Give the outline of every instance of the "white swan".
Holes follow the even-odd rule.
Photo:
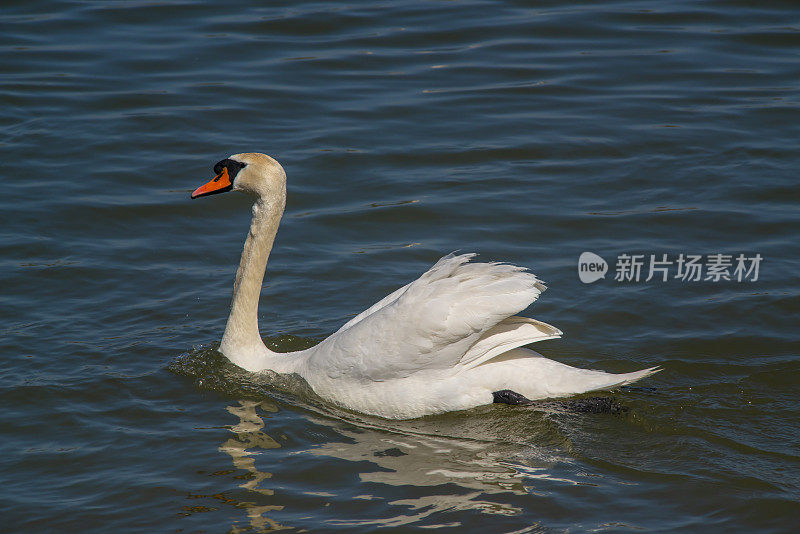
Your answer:
[[[275,353],[267,348],[260,337],[257,317],[258,301],[267,262],[285,206],[287,177],[279,162],[259,152],[231,155],[214,166],[216,177],[192,193],[193,198],[234,190],[254,194],[253,217],[235,280],[231,310],[219,350],[235,364],[250,372],[269,370],[279,373],[296,373],[303,377],[320,397],[353,410],[398,420],[475,407],[496,402],[519,404],[534,399],[566,396],[628,384],[659,371],[657,367],[621,374],[575,368],[549,359],[521,346],[562,336],[559,329],[536,320],[513,315],[528,307],[546,288],[536,277],[519,267],[498,263],[468,263],[473,254],[445,256],[419,278],[389,295],[345,324],[334,334],[310,349],[289,353]]]

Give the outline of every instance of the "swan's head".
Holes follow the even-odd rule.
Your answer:
[[[243,191],[262,198],[269,198],[279,195],[285,194],[286,180],[285,172],[281,165],[274,159],[267,155],[259,153],[244,153],[232,155],[214,165],[215,178],[195,190],[191,195],[191,199],[231,191]]]

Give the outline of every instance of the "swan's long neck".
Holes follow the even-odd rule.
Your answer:
[[[219,350],[234,363],[249,371],[257,371],[268,369],[278,372],[292,372],[293,358],[280,355],[267,349],[260,336],[258,325],[258,303],[268,258],[273,245],[284,209],[286,199],[284,190],[281,195],[270,198],[258,198],[253,207],[253,216],[249,232],[246,239],[235,281],[230,314]]]

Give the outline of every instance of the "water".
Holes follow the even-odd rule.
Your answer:
[[[0,15],[3,189],[0,246],[3,278],[0,377],[4,527],[12,531],[206,532],[292,530],[360,532],[433,528],[454,531],[530,532],[655,530],[786,532],[800,519],[800,469],[797,248],[800,28],[793,2],[357,2],[353,3],[51,2],[6,2]],[[289,200],[262,294],[260,321],[266,340],[281,351],[309,346],[453,249],[529,267],[551,287],[526,314],[561,327],[567,335],[536,348],[564,363],[621,372],[661,363],[666,370],[635,388],[611,393],[629,411],[615,414],[577,414],[546,403],[532,408],[494,406],[400,423],[362,416],[323,403],[293,378],[243,375],[216,354],[249,215],[247,198],[233,193],[190,202],[188,192],[209,179],[214,161],[242,151],[266,151],[283,163],[289,178]],[[762,254],[758,281],[614,282],[615,259],[624,254]],[[612,269],[603,281],[584,285],[577,277],[577,257],[586,250],[604,257]]]

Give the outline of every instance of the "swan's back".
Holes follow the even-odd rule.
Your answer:
[[[315,348],[309,359],[309,367],[325,370],[329,377],[369,381],[381,381],[405,378],[419,371],[451,369],[455,372],[467,362],[463,361],[470,348],[488,331],[502,321],[526,308],[537,299],[545,287],[534,275],[519,267],[501,263],[469,263],[474,254],[449,254],[416,280],[391,294],[351,320],[338,331]]]

